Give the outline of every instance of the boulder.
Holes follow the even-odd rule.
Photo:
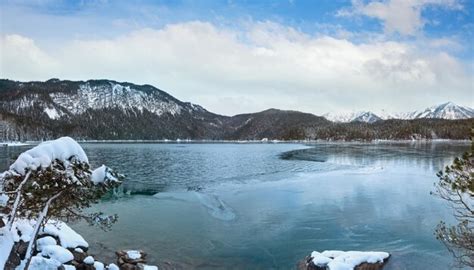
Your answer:
[[[357,265],[351,266],[355,270],[381,270],[385,265],[388,261],[390,254],[383,252],[362,252],[352,251],[348,252],[338,251],[325,251],[321,253],[314,251],[312,254],[306,257],[302,260],[297,263],[297,270],[331,270],[330,264],[342,263],[346,266],[349,261],[364,261]],[[351,258],[347,262],[346,258]],[[317,260],[317,263],[313,262]],[[338,256],[342,256],[338,258]]]

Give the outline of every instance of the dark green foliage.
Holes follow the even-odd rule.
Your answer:
[[[58,194],[61,194],[53,201],[52,201],[47,214],[47,218],[59,219],[65,221],[73,221],[79,219],[83,219],[92,224],[98,225],[105,229],[109,228],[111,224],[115,222],[117,218],[115,215],[111,216],[106,216],[101,213],[85,214],[83,210],[98,202],[100,198],[114,188],[120,185],[121,181],[108,181],[95,185],[91,180],[91,172],[87,163],[79,162],[75,158],[71,158],[68,162],[63,162],[56,160],[52,163],[50,167],[31,172],[28,180],[20,191],[20,203],[15,214],[16,218],[36,219],[38,215],[43,209],[50,198]],[[15,175],[7,175],[4,180],[4,192],[8,194],[12,194],[11,198],[6,208],[11,210],[13,206],[14,195],[19,185],[23,180],[25,176]],[[121,175],[111,172],[118,179],[122,179]]]
[[[437,227],[435,233],[436,237],[445,244],[448,249],[455,257],[460,266],[474,267],[474,172],[474,161],[473,150],[469,153],[465,153],[461,158],[455,158],[452,164],[437,174],[439,181],[436,185],[436,190],[434,194],[447,201],[449,205],[454,211],[454,216],[458,223],[454,225],[449,225],[444,222],[440,222]],[[474,148],[474,141],[471,147]]]

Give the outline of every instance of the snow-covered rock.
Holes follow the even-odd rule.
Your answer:
[[[119,268],[116,264],[112,263],[108,265],[107,268],[109,270],[119,270]]]
[[[92,256],[87,256],[84,260],[83,262],[86,264],[90,264],[90,265],[94,264],[95,260],[94,259]]]
[[[88,248],[89,244],[86,242],[82,236],[70,228],[66,223],[59,221],[54,221],[50,220],[39,233],[41,235],[45,234],[55,236],[59,238],[61,246],[65,248],[70,248],[75,249],[73,248],[81,247]]]
[[[53,245],[57,245],[57,240],[50,236],[46,236],[46,237],[39,238],[36,242],[36,250],[38,251],[42,251],[46,246]]]
[[[353,270],[358,266],[365,263],[368,264],[376,264],[379,266],[383,266],[383,264],[390,256],[390,254],[386,252],[373,252],[351,251],[346,251],[331,250],[322,252],[314,251],[312,252],[309,259],[306,263],[309,267],[306,269],[313,269],[311,266],[315,266],[322,269],[335,270]]]
[[[105,267],[103,263],[101,262],[95,261],[93,264],[93,265],[95,269],[96,270],[104,270]]]
[[[91,177],[91,181],[95,184],[104,183],[102,182],[111,181],[120,181],[110,173],[110,169],[106,166],[104,164],[93,171]]]
[[[126,253],[128,257],[129,258],[133,260],[139,259],[141,258],[141,254],[140,251],[134,250],[130,250],[126,252]]]
[[[73,260],[74,258],[73,254],[68,250],[63,247],[56,245],[47,245],[42,248],[41,255],[44,257],[50,257],[48,258],[54,259],[62,263],[65,263]]]
[[[62,264],[62,263],[54,259],[50,258],[45,258],[41,256],[33,256],[31,260],[29,267],[29,270],[57,270]]]
[[[158,270],[158,267],[156,266],[147,265],[143,265],[143,270]]]

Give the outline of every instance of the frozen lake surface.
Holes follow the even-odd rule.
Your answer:
[[[433,235],[434,228],[441,219],[450,220],[451,213],[443,202],[430,194],[437,179],[435,173],[469,148],[469,143],[449,142],[430,143],[321,143],[308,145],[296,144],[82,144],[94,167],[105,164],[128,175],[123,189],[131,194],[103,201],[93,209],[119,214],[119,222],[107,233],[81,223],[72,226],[86,238],[91,246],[91,252],[108,261],[114,261],[114,251],[127,248],[140,248],[149,253],[149,263],[177,262],[184,269],[293,269],[296,263],[314,250],[377,250],[390,252],[392,257],[385,269],[449,269],[452,262],[449,254]],[[19,146],[1,148],[2,171],[17,154],[32,146]]]

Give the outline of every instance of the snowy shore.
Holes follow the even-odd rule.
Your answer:
[[[370,141],[354,140],[349,141],[341,140],[270,140],[266,139],[258,140],[205,140],[207,139],[199,140],[184,139],[170,140],[165,139],[163,140],[76,140],[80,143],[91,144],[101,143],[122,144],[130,144],[134,143],[141,144],[171,144],[180,143],[184,144],[188,143],[193,144],[260,144],[269,144],[282,143],[286,144],[290,143],[299,144],[304,143],[304,144],[327,143],[342,143],[340,142],[357,144],[364,143],[436,143],[441,142],[464,143],[469,143],[471,140],[432,139],[402,140],[387,140],[379,139]],[[0,146],[7,146],[11,147],[33,145],[41,144],[41,141],[28,141],[24,142],[0,142]]]
[[[58,221],[48,221],[44,227],[42,228],[36,241],[36,249],[29,265],[29,270],[40,270],[59,269],[72,270],[79,269],[102,270],[107,269],[111,270],[126,269],[132,270],[136,269],[155,270],[159,269],[155,266],[147,265],[145,259],[146,255],[143,251],[137,250],[127,250],[117,252],[117,262],[107,264],[99,261],[87,253],[89,246],[88,242],[79,234],[69,227],[66,223]],[[15,222],[12,230],[8,231],[6,227],[0,228],[0,265],[5,269],[15,269],[23,263],[22,259],[30,241],[32,241],[31,237],[35,224],[33,220],[20,219]]]

